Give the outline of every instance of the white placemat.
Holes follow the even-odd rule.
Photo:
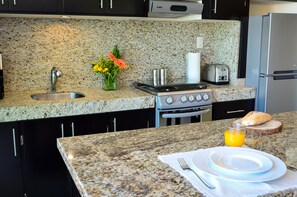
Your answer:
[[[183,157],[189,165],[195,152],[195,151],[189,152],[183,152],[166,155],[162,155],[158,156],[158,159],[167,164],[178,172],[188,180],[198,191],[206,196],[213,197],[238,197],[236,196],[245,197],[251,197],[268,194],[295,188],[297,189],[297,172],[293,172],[288,170],[284,176],[276,180],[267,182],[255,183],[240,183],[232,181],[227,181],[220,179],[218,179],[205,175],[202,177],[214,185],[217,188],[213,190],[207,188],[197,177],[192,171],[188,170],[182,170],[176,158]]]

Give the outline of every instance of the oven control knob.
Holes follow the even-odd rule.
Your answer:
[[[200,94],[199,93],[196,97],[196,99],[198,102],[202,100],[202,98]]]
[[[204,94],[203,97],[203,98],[205,101],[209,99],[209,98],[208,94]]]
[[[192,95],[191,94],[188,98],[189,101],[192,102],[195,100],[194,96]]]
[[[173,98],[170,96],[166,98],[166,103],[168,104],[172,104],[173,102]]]
[[[184,94],[184,96],[182,96],[180,100],[181,100],[182,104],[183,103],[187,102],[187,98]]]

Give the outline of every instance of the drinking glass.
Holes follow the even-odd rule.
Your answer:
[[[227,146],[232,146],[239,147],[244,145],[245,138],[246,132],[246,128],[244,127],[229,127],[229,128],[225,130],[224,134],[225,144]]]

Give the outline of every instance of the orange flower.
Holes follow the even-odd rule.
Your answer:
[[[120,69],[126,69],[128,67],[125,61],[121,59],[116,59],[114,62],[114,64],[118,65]]]
[[[110,60],[115,61],[118,59],[114,56],[115,55],[111,53],[107,53],[109,54],[107,55]]]

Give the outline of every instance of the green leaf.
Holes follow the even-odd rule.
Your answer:
[[[116,58],[121,59],[121,57],[120,52],[118,48],[118,45],[114,45],[113,51],[112,52],[113,54]]]

